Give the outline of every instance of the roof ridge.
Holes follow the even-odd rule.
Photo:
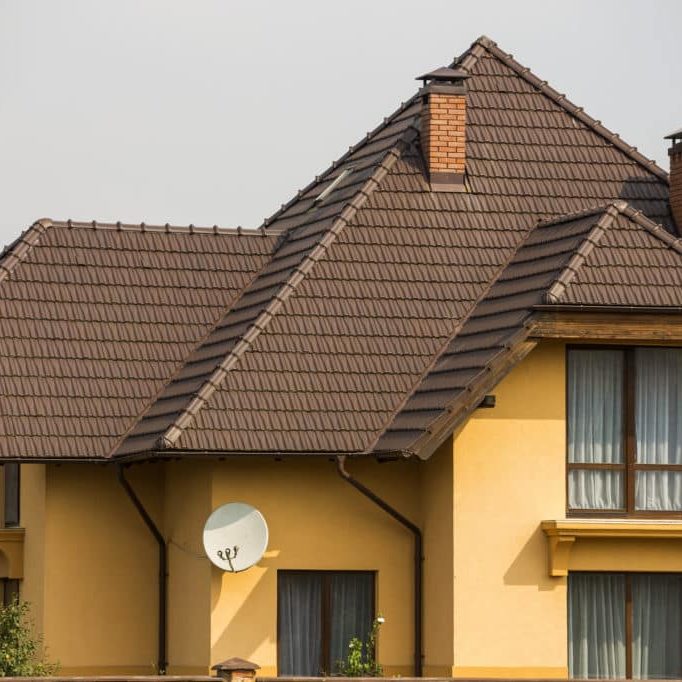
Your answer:
[[[350,146],[346,152],[340,157],[332,162],[326,169],[319,174],[309,183],[293,195],[291,199],[283,204],[275,212],[265,219],[260,227],[265,228],[279,218],[279,216],[289,208],[305,194],[326,177],[330,173],[343,164],[350,156],[364,145],[374,136],[387,126],[398,116],[413,104],[415,100],[419,97],[419,93],[415,93],[412,97],[400,103],[400,105],[394,112],[383,118],[382,122],[369,132],[354,145]]]
[[[626,202],[619,200],[608,205],[599,219],[586,236],[561,272],[547,290],[543,297],[543,302],[547,304],[556,304],[575,277],[579,268],[597,245],[603,235],[611,226],[615,218],[624,210]]]
[[[486,35],[482,35],[473,42],[467,50],[453,60],[451,64],[451,68],[456,65],[466,71],[470,71],[484,52],[488,43],[493,43]]]
[[[618,204],[626,205],[625,200],[615,200],[592,207],[560,215],[555,217],[542,220],[538,222],[535,228],[546,228],[555,225],[561,224],[592,215],[601,215],[611,206]]]
[[[38,242],[43,234],[53,226],[53,222],[48,218],[44,218],[36,221],[17,238],[14,242],[7,246],[0,255],[0,282],[4,281],[11,273],[16,266],[23,260]]]
[[[660,224],[655,222],[646,216],[642,211],[635,208],[624,202],[625,204],[621,212],[633,221],[667,244],[671,248],[682,255],[682,237],[675,237]]]
[[[618,134],[612,132],[599,121],[586,114],[584,109],[573,104],[567,97],[550,86],[547,81],[542,80],[532,72],[529,67],[525,67],[514,59],[513,55],[504,51],[492,40],[486,36],[481,36],[473,44],[471,50],[476,46],[480,46],[513,70],[525,80],[573,116],[579,120],[642,166],[665,181],[669,182],[668,173],[652,160],[647,158],[634,147],[624,142]],[[479,54],[473,63],[479,59]]]
[[[271,298],[268,304],[251,324],[235,346],[196,392],[194,396],[171,424],[158,438],[159,449],[173,447],[187,426],[223,381],[228,372],[238,361],[277,313],[285,302],[317,262],[331,246],[339,234],[365,202],[373,190],[385,176],[400,156],[404,148],[408,143],[408,132],[414,133],[414,126],[409,126],[396,143],[386,153],[378,164],[377,168],[335,219],[331,227],[314,248],[302,261]]]
[[[225,234],[244,236],[277,236],[285,230],[260,227],[256,228],[230,227],[221,227],[217,225],[210,226],[196,226],[192,223],[187,226],[172,225],[168,222],[163,225],[142,223],[104,222],[94,220],[90,221],[78,221],[69,219],[65,221],[50,221],[53,226],[62,228],[144,232],[150,232],[172,234],[214,234],[218,235]]]

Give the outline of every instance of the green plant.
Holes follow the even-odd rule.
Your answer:
[[[45,661],[42,657],[41,652],[42,638],[33,635],[29,614],[30,606],[28,602],[20,601],[17,596],[8,606],[0,608],[0,677],[17,676],[45,676],[53,674],[58,670],[58,664]]]
[[[379,628],[384,622],[384,618],[380,616],[373,621],[371,630],[366,642],[356,637],[351,638],[348,647],[349,651],[345,660],[339,661],[337,663],[338,674],[346,677],[378,677],[383,675],[383,668],[376,660],[376,646]]]

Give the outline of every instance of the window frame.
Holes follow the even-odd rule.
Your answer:
[[[681,346],[675,346],[648,344],[628,345],[607,344],[567,344],[565,351],[565,436],[566,443],[565,464],[565,497],[566,517],[573,518],[605,517],[610,518],[657,518],[682,519],[682,511],[648,510],[635,509],[635,479],[638,471],[682,471],[682,464],[641,464],[636,462],[635,403],[635,350],[640,349],[669,349],[682,350]],[[623,400],[623,448],[624,460],[623,464],[597,463],[573,463],[569,461],[569,352],[578,350],[618,350],[624,353]],[[623,471],[625,509],[574,509],[569,506],[569,475],[572,470],[600,470]]]
[[[682,578],[682,573],[669,571],[604,571],[586,570],[584,571],[570,571],[568,578],[570,582],[570,575],[575,574],[600,574],[618,576],[622,575],[625,580],[625,603],[624,607],[625,625],[625,676],[624,680],[642,679],[646,678],[633,678],[633,648],[634,626],[633,596],[632,579],[634,575],[674,576],[678,578]],[[568,620],[570,593],[567,585],[566,595],[567,617],[567,625]],[[580,679],[578,678],[568,678],[571,679]]]
[[[321,614],[321,648],[320,673],[328,676],[333,674],[332,668],[335,662],[330,660],[331,652],[331,620],[332,616],[331,599],[331,576],[354,574],[368,575],[372,577],[371,611],[373,620],[377,618],[377,587],[378,571],[358,569],[339,570],[327,569],[320,570],[314,569],[277,569],[277,592],[276,596],[277,612],[276,618],[277,636],[277,664],[278,676],[281,668],[280,653],[281,630],[282,624],[279,604],[280,584],[280,578],[281,574],[294,575],[319,575],[322,579]],[[326,665],[331,668],[325,672]]]

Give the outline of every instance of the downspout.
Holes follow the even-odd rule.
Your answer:
[[[157,666],[159,675],[165,675],[167,666],[167,641],[166,637],[167,625],[167,577],[168,573],[167,554],[167,547],[165,539],[136,494],[129,482],[125,477],[123,466],[119,464],[117,468],[118,480],[122,486],[157,543],[159,551],[158,584],[158,657]]]
[[[422,594],[423,584],[422,549],[423,543],[421,530],[417,526],[373,492],[351,476],[345,468],[346,455],[336,456],[337,471],[342,478],[410,531],[414,537],[414,669],[416,677],[421,677],[423,673],[422,650],[422,617],[423,603]]]

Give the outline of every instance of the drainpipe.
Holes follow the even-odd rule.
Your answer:
[[[423,673],[422,656],[422,611],[423,607],[422,592],[423,583],[422,570],[422,547],[423,543],[421,530],[394,508],[369,489],[350,475],[345,468],[346,455],[336,456],[337,470],[340,476],[362,494],[373,502],[410,531],[414,537],[414,669],[416,677],[421,677]]]
[[[167,642],[166,638],[167,622],[167,577],[168,573],[167,554],[167,547],[165,539],[125,477],[123,466],[119,464],[117,468],[118,480],[122,486],[157,543],[159,551],[158,584],[158,659],[157,666],[159,675],[165,675],[167,666]]]

